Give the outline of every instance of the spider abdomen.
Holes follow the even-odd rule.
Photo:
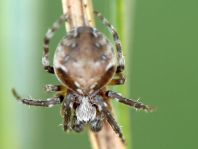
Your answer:
[[[81,94],[90,94],[94,91],[99,89],[108,83],[111,79],[115,72],[116,66],[115,54],[112,46],[108,40],[101,33],[96,30],[92,28],[87,26],[82,26],[84,27],[79,27],[69,32],[68,36],[61,41],[56,51],[54,58],[54,64],[55,72],[59,80],[65,85],[69,88]]]

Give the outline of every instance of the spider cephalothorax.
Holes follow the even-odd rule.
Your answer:
[[[57,104],[62,104],[61,113],[62,113],[64,130],[73,130],[77,132],[82,131],[85,125],[88,125],[92,131],[96,132],[101,130],[104,121],[108,121],[112,128],[119,136],[124,143],[124,139],[121,130],[111,113],[109,104],[109,99],[116,99],[120,102],[138,109],[148,111],[152,110],[152,108],[139,102],[125,98],[117,93],[107,89],[107,85],[117,85],[124,84],[125,79],[122,73],[124,69],[124,59],[119,38],[117,33],[107,20],[100,13],[95,11],[95,15],[98,16],[113,35],[114,43],[115,41],[116,53],[113,47],[106,37],[96,29],[86,25],[75,28],[68,33],[60,42],[55,52],[54,59],[54,65],[50,66],[48,57],[49,49],[49,43],[54,34],[59,28],[61,24],[68,20],[68,14],[63,15],[53,24],[52,28],[48,30],[44,39],[44,55],[42,59],[42,63],[46,71],[50,73],[55,74],[62,85],[46,85],[44,89],[48,92],[56,92],[56,96],[48,99],[49,100],[37,100],[25,99],[18,96],[14,89],[13,92],[16,98],[23,103],[29,105],[47,107],[51,107]]]

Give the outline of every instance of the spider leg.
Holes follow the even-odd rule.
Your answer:
[[[64,86],[62,85],[58,85],[48,84],[44,86],[44,90],[47,92],[56,92],[65,91],[68,89]]]
[[[125,77],[122,72],[118,72],[120,73],[116,73],[115,76],[119,77],[118,78],[114,78],[110,81],[108,85],[120,85],[125,83]]]
[[[153,107],[146,105],[145,105],[142,103],[134,100],[128,99],[124,97],[123,97],[117,93],[109,90],[109,91],[106,92],[107,97],[114,99],[115,99],[120,102],[124,104],[128,105],[135,108],[136,109],[143,110],[147,112],[151,112],[153,111]]]
[[[42,62],[44,69],[45,70],[50,73],[54,74],[54,70],[53,66],[50,66],[49,57],[49,44],[51,39],[54,35],[56,31],[60,28],[61,24],[62,24],[66,21],[68,20],[68,15],[66,14],[62,15],[60,17],[52,26],[47,32],[44,38],[44,53],[42,58]]]
[[[100,115],[99,114],[96,118],[89,123],[90,129],[94,132],[98,132],[102,129],[103,125],[103,117]]]
[[[67,130],[71,129],[71,123],[70,125],[72,114],[72,112],[70,104],[74,101],[74,96],[72,94],[68,94],[66,97],[66,101],[65,99],[62,105],[61,113],[63,116],[63,123],[64,131],[69,131]]]
[[[117,32],[107,19],[103,16],[100,12],[94,11],[94,13],[103,23],[113,35],[113,37],[117,51],[117,54],[118,64],[116,72],[119,73],[117,72],[122,72],[124,69],[125,64],[125,60],[122,52],[122,48],[119,36]]]
[[[32,106],[48,107],[51,107],[55,105],[60,104],[63,100],[64,97],[62,96],[55,97],[49,98],[46,100],[29,99],[27,98],[21,98],[13,88],[12,91],[12,92],[14,96],[15,96],[17,100],[24,104]]]
[[[63,121],[63,125],[64,131],[68,131],[70,128],[71,113],[71,107],[70,109],[69,105],[65,104],[63,104],[62,109],[62,114],[64,118]]]
[[[77,115],[73,116],[72,123],[72,128],[75,132],[79,132],[83,131],[84,127],[84,123],[78,121],[76,116]]]
[[[100,104],[101,110],[105,116],[108,122],[112,128],[119,137],[124,144],[125,144],[125,140],[123,136],[123,134],[118,124],[109,110],[108,111],[107,104],[103,101],[102,97],[98,96],[96,96],[96,101],[99,106]]]

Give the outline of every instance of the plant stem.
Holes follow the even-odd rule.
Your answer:
[[[92,0],[62,0],[63,11],[64,13],[68,13],[70,19],[66,23],[66,30],[69,31],[73,28],[79,27],[85,25],[83,24],[84,20],[85,20],[89,21],[89,25],[93,27],[95,24],[93,15]],[[86,9],[85,9],[84,5],[85,6],[86,4]]]
[[[66,30],[69,31],[74,28],[85,25],[84,24],[84,20],[88,22],[90,26],[94,27],[95,25],[93,14],[92,0],[62,0],[63,10],[64,13],[68,13],[69,17],[70,18],[68,22],[66,22]],[[90,135],[90,139],[92,146],[93,149],[125,149],[125,147],[120,140],[120,139],[117,134],[116,134],[106,120],[104,123],[104,125],[101,131],[97,133],[89,132]]]

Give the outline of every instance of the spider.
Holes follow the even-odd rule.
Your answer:
[[[61,85],[55,85],[49,84],[45,86],[45,92],[56,92],[55,96],[46,100],[41,100],[22,98],[18,95],[14,89],[12,91],[17,100],[27,105],[45,107],[51,107],[58,104],[62,104],[61,110],[61,114],[63,118],[63,125],[64,131],[72,130],[76,132],[81,132],[87,125],[93,132],[97,132],[102,129],[104,121],[108,122],[112,128],[118,135],[123,143],[125,142],[122,132],[111,112],[111,108],[109,103],[110,99],[116,99],[117,101],[130,106],[136,109],[147,111],[152,111],[151,107],[135,100],[128,99],[113,91],[107,89],[107,86],[112,85],[119,85],[124,84],[125,78],[123,74],[125,62],[118,34],[114,28],[104,16],[100,12],[94,11],[94,14],[97,16],[113,35],[113,39],[115,43],[116,53],[115,52],[113,46],[105,36],[95,28],[85,25],[73,29],[61,40],[56,49],[53,62],[53,66],[51,66],[48,58],[49,52],[49,44],[51,39],[63,23],[69,19],[68,13],[61,16],[60,17],[47,32],[44,38],[44,54],[42,58],[42,62],[44,69],[49,73],[54,74],[61,83]]]

